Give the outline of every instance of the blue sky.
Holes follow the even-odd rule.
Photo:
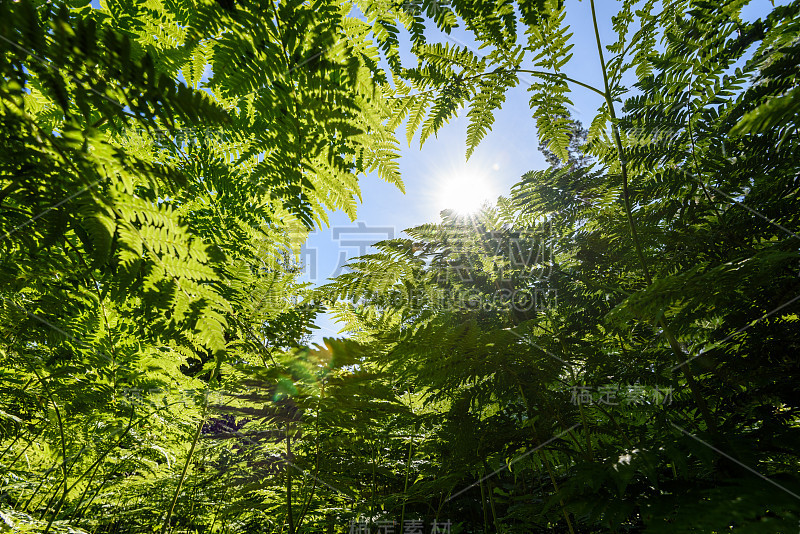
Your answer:
[[[526,90],[528,85],[523,82],[507,93],[505,105],[495,113],[495,124],[467,162],[465,158],[467,120],[465,110],[420,148],[417,136],[408,147],[404,126],[397,132],[401,143],[400,168],[405,187],[405,193],[369,174],[361,181],[363,203],[359,206],[357,220],[352,223],[344,213],[331,214],[331,227],[312,232],[306,245],[303,257],[306,267],[305,279],[316,285],[325,283],[325,279],[340,272],[344,260],[353,258],[367,251],[365,244],[392,237],[403,237],[403,229],[430,222],[438,222],[441,209],[453,207],[447,199],[462,187],[474,187],[476,182],[482,182],[493,200],[500,195],[507,195],[511,187],[527,171],[546,167],[546,163],[538,148],[538,139],[528,102],[530,95]],[[596,57],[596,48],[587,1],[576,5],[576,11],[585,11],[584,15],[570,22],[576,29],[575,57],[567,72],[582,80],[593,81],[602,80]],[[572,95],[574,117],[589,123],[600,103],[600,96],[581,89]],[[477,47],[466,30],[456,29],[448,37],[438,33],[430,37],[430,42],[440,41],[466,46],[477,52]],[[320,344],[323,337],[337,336],[339,328],[328,315],[320,315],[316,323],[318,328],[311,340]],[[404,64],[414,65],[415,61],[409,54],[403,53]]]
[[[342,213],[331,214],[331,227],[312,232],[305,249],[306,272],[303,279],[316,285],[325,283],[325,279],[341,271],[343,262],[369,251],[368,244],[391,237],[403,237],[402,230],[424,223],[439,221],[439,211],[448,207],[448,191],[455,187],[450,196],[458,194],[459,188],[473,187],[476,181],[483,181],[496,199],[497,195],[507,195],[511,187],[526,171],[546,168],[545,160],[539,152],[535,126],[528,103],[529,95],[525,82],[508,92],[504,107],[495,113],[495,124],[469,161],[465,163],[465,147],[467,120],[464,112],[440,131],[437,138],[430,138],[421,149],[416,138],[409,147],[406,142],[404,128],[397,133],[401,143],[400,167],[406,190],[405,194],[369,174],[361,182],[363,199],[355,222]],[[602,75],[599,64],[589,1],[568,0],[567,22],[573,33],[573,58],[565,68],[567,75],[598,87],[602,86]],[[601,96],[576,86],[571,95],[573,116],[588,126],[601,103]],[[611,16],[615,14],[620,3],[613,0],[600,0],[596,3],[601,39],[604,46],[617,40],[611,25]],[[318,328],[312,337],[312,343],[321,343],[324,337],[336,337],[340,328],[326,315],[320,315],[316,322]],[[756,0],[744,9],[744,18],[752,20],[763,16],[772,9],[769,0]],[[470,46],[473,51],[478,50],[466,31],[454,30],[449,39],[442,37],[439,41]],[[414,65],[411,57],[404,53],[404,64]],[[438,40],[432,35],[430,42]]]

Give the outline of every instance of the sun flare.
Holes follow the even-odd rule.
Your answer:
[[[494,201],[497,195],[486,176],[480,173],[465,170],[453,173],[443,179],[440,188],[438,202],[440,209],[449,209],[463,215],[472,214],[480,210],[483,205]]]

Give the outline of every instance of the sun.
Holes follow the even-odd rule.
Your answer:
[[[462,170],[458,172],[453,172],[442,178],[437,203],[441,210],[450,209],[461,215],[467,215],[477,213],[485,204],[491,204],[497,196],[487,176],[481,173],[471,170]]]

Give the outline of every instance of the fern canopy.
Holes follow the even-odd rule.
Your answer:
[[[797,272],[800,225],[797,101],[800,66],[800,1],[785,2],[754,22],[743,18],[744,1],[622,0],[609,26],[617,41],[602,43],[594,2],[437,0],[331,2],[230,0],[64,1],[0,2],[0,532],[314,533],[428,531],[434,524],[461,533],[794,532],[800,519]],[[332,210],[355,217],[362,175],[371,173],[401,189],[396,129],[424,144],[463,109],[467,117],[467,158],[494,126],[494,114],[529,75],[530,111],[549,168],[529,171],[497,204],[470,216],[444,211],[440,221],[409,229],[403,238],[382,241],[321,288],[302,283],[298,252],[311,229],[327,225]],[[598,58],[600,84],[564,74],[573,55],[567,9],[594,22]],[[568,114],[572,90],[602,96],[602,104],[586,130]],[[308,347],[314,320],[323,308],[338,317],[346,336]],[[433,41],[463,25],[482,49]],[[404,65],[400,49],[408,36],[416,66]]]

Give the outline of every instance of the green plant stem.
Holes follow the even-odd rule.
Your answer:
[[[372,451],[372,467],[371,493],[370,500],[370,520],[375,517],[375,510],[376,488],[376,466],[378,458],[377,448],[375,445],[374,441],[370,443]]]
[[[42,478],[39,484],[36,488],[32,494],[25,503],[22,508],[22,512],[27,512],[28,508],[46,480],[48,475],[54,470],[55,470],[58,463],[57,459],[56,462],[47,470],[42,474]],[[21,493],[20,498],[17,502],[14,507],[17,508],[18,506],[18,502],[22,497]]]
[[[51,506],[53,502],[59,494],[59,491],[64,483],[62,480],[56,487],[46,504],[42,510],[39,516],[39,521],[43,520]],[[42,505],[46,497],[46,493],[38,504],[37,508]],[[48,523],[51,524],[54,519],[52,515]]]
[[[618,127],[616,123],[617,119],[608,80],[607,70],[600,38],[594,0],[590,1],[594,30],[604,83],[604,95],[612,122],[612,132],[620,164],[623,188],[624,205],[635,250],[641,265],[647,287],[652,285],[652,278],[642,248],[635,220],[633,216],[628,185],[627,163],[625,159]],[[683,365],[683,372],[694,400],[700,410],[702,416],[711,432],[716,434],[716,424],[705,400],[701,394],[693,375],[687,365]],[[671,349],[679,362],[685,360],[685,354],[667,326],[666,321],[661,317],[659,323]]]
[[[86,511],[90,507],[92,503],[97,497],[102,489],[106,485],[113,475],[117,473],[124,464],[124,459],[123,462],[117,464],[113,469],[106,473],[102,480],[81,512],[77,517],[82,518]]]
[[[491,71],[477,74],[461,79],[461,83],[470,81],[489,76],[503,75],[523,73],[531,75],[540,78],[546,78],[562,80],[579,86],[605,97],[605,93],[600,89],[589,84],[570,77],[563,73],[556,73],[538,70],[522,69],[508,69],[498,68]],[[427,94],[437,91],[437,87],[417,92],[412,95],[408,95],[402,98]]]
[[[533,414],[531,410],[526,396],[521,384],[517,379],[517,385],[528,415],[529,420],[531,424],[531,432],[536,442],[538,441],[533,424]],[[553,472],[547,459],[542,450],[537,450],[537,454],[544,464],[554,488],[555,493],[558,494],[559,488]],[[569,530],[570,534],[575,534],[575,531],[563,500],[559,495],[559,502],[561,509]]]
[[[102,462],[110,452],[119,446],[127,436],[130,430],[134,426],[133,417],[133,406],[131,409],[131,416],[127,426],[117,441],[106,449],[79,477],[77,477],[70,487],[70,491],[94,468]],[[136,420],[136,424],[140,423],[156,413],[176,403],[172,403],[168,405],[157,409],[150,412]]]
[[[208,530],[209,533],[213,533],[213,530],[217,520],[219,513],[221,507],[228,489],[228,486],[226,485],[223,490],[213,516],[211,524]]]
[[[19,430],[19,428],[17,428],[17,432],[15,437],[13,441],[4,449],[2,453],[0,453],[0,462],[4,456],[14,447],[19,440],[21,436],[21,434]]]
[[[291,469],[287,468],[286,471],[286,494],[287,516],[289,534],[294,534],[295,530],[292,503],[292,480]],[[289,431],[289,427],[287,422],[286,429],[286,448],[287,462],[291,457],[291,437]]]
[[[495,503],[493,495],[493,486],[491,480],[487,480],[486,485],[492,518],[492,523],[494,526],[496,532],[499,532],[498,524],[498,520]],[[487,470],[488,464],[484,458],[484,470]]]
[[[485,494],[483,480],[485,469],[483,469],[480,476],[479,483],[480,490],[481,494],[481,503],[483,516],[484,528],[484,532],[488,532],[488,515],[486,509],[485,503],[486,499]]]
[[[70,458],[71,461],[64,462],[66,465],[66,469],[67,473],[77,462],[88,446],[84,445],[79,452]],[[58,514],[66,501],[66,496],[74,486],[65,487],[64,496],[59,500],[59,504],[57,508],[56,514]],[[41,516],[42,520],[46,511],[50,509],[50,505],[58,494],[59,488],[61,488],[61,484],[59,484],[54,492]],[[65,477],[62,483],[67,484]],[[55,520],[57,516],[52,519]]]
[[[204,403],[204,407],[202,416],[195,433],[185,462],[174,494],[172,499],[161,530],[162,534],[166,533],[177,501],[191,461],[203,427],[205,423],[206,417],[207,399]]]
[[[636,252],[638,257],[648,286],[652,284],[651,276],[642,249],[635,220],[632,215],[632,211],[628,186],[627,163],[623,155],[623,149],[618,128],[616,123],[617,119],[608,80],[607,70],[599,34],[594,0],[590,0],[591,9],[597,48],[604,82],[604,91],[600,93],[604,98],[609,109],[612,125],[612,133],[620,162],[621,174],[623,182],[623,195],[625,208],[630,229]]]
[[[578,409],[584,429],[585,437],[587,445],[588,461],[593,462],[593,450],[590,430],[583,406],[579,401],[578,405]],[[577,383],[577,378],[573,368],[570,369],[573,383]],[[566,348],[564,344],[561,340],[562,352],[566,355]]]
[[[401,514],[400,525],[404,524],[405,513],[407,497],[407,492],[411,461],[412,457],[413,439],[414,436],[412,435],[409,442],[409,447],[407,460],[405,477],[403,493],[403,503],[401,509]]]
[[[3,451],[0,455],[0,460],[2,460],[5,456],[13,447],[19,440],[22,436],[21,430],[25,428],[21,420],[15,425],[17,431],[14,439]],[[19,389],[18,394],[22,393],[26,390],[28,386],[34,379],[28,379],[24,385]]]
[[[60,436],[62,457],[63,461],[62,466],[64,493],[59,505],[54,513],[50,518],[42,534],[48,534],[56,515],[59,513],[61,508],[66,500],[68,493],[68,472],[66,446],[66,442],[64,433],[63,422],[60,411],[53,397],[49,387],[39,374],[35,368],[31,365],[31,369],[44,389],[48,398],[53,406],[56,415]]]
[[[570,77],[562,73],[552,73],[544,71],[520,69],[517,69],[512,72],[525,73],[540,77],[546,77],[555,78],[575,84],[598,94],[605,97],[605,93],[601,90],[593,86]]]
[[[68,520],[71,521],[74,519],[80,509],[81,504],[82,505],[85,498],[90,489],[93,482],[100,468],[100,464],[96,464],[94,468],[85,488],[82,493],[74,507],[73,513],[70,516]]]
[[[305,517],[316,489],[320,467],[320,436],[319,431],[320,409],[320,402],[324,395],[324,380],[323,382],[320,394],[317,400],[315,422],[315,440],[316,444],[315,469],[313,474],[312,485],[306,498],[297,521],[296,527],[299,531]]]
[[[704,398],[699,391],[699,386],[696,381],[689,365],[682,365],[682,371],[689,385],[689,389],[709,429],[714,434],[718,433],[715,419],[712,415]],[[685,360],[685,354],[677,341],[667,326],[665,321],[662,316],[659,321],[665,336],[673,352],[680,361]]]
[[[28,449],[38,438],[43,433],[46,428],[45,422],[43,422],[39,431],[27,444],[19,454],[11,461],[10,465],[6,467],[6,471],[10,471],[16,463],[25,453]]]

